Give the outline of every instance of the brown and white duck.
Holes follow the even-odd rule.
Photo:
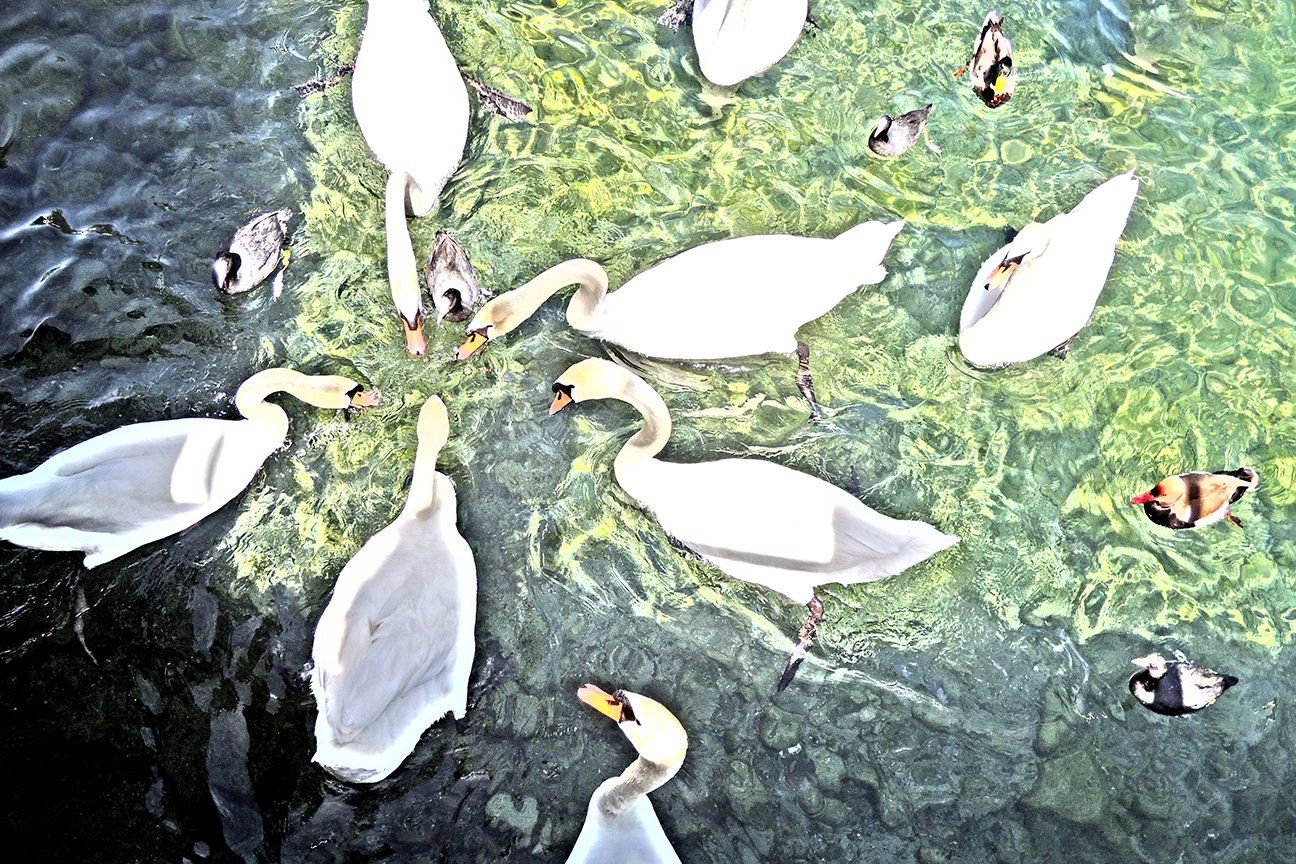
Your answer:
[[[288,226],[294,212],[288,207],[259,216],[236,232],[227,249],[217,255],[212,266],[213,283],[220,290],[230,295],[249,291],[270,275],[280,263]]]
[[[972,60],[967,68],[973,91],[991,108],[999,107],[1012,97],[1016,82],[1016,75],[1012,55],[1012,43],[1002,32],[1003,20],[997,11],[991,11],[987,16],[974,44]]]
[[[1185,661],[1175,662],[1167,661],[1155,653],[1131,662],[1143,668],[1131,677],[1129,684],[1130,691],[1140,703],[1155,713],[1171,716],[1176,716],[1191,713],[1213,704],[1224,691],[1238,683],[1240,679]]]
[[[1259,479],[1257,472],[1249,468],[1241,468],[1233,471],[1191,472],[1166,478],[1148,492],[1133,498],[1131,504],[1143,504],[1149,521],[1173,529],[1183,529],[1212,524],[1226,518],[1238,527],[1242,527],[1242,522],[1230,513],[1230,505],[1240,499],[1246,490],[1255,486]]]

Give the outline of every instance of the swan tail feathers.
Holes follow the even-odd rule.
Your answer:
[[[855,276],[863,284],[875,284],[882,281],[888,273],[882,262],[895,238],[906,225],[904,219],[891,222],[872,221],[859,224],[839,234],[834,240],[848,260]]]
[[[822,419],[822,411],[817,401],[814,389],[812,377],[809,370],[809,348],[804,342],[797,340],[796,355],[798,359],[798,370],[795,377],[796,385],[808,402],[810,406],[812,420],[817,421]]]
[[[807,605],[810,614],[807,620],[802,626],[798,634],[798,642],[776,687],[776,695],[784,690],[791,682],[813,643],[817,630],[818,624],[822,621],[824,612],[822,600],[816,594]]]

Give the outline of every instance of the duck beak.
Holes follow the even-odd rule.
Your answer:
[[[1157,496],[1154,490],[1135,497],[1131,500],[1131,504],[1135,505],[1144,504],[1154,501]]]
[[[1003,73],[1000,73],[995,82],[993,91],[996,96],[1000,96],[1005,93],[1007,85],[1007,75]]]
[[[456,356],[458,360],[466,360],[479,350],[488,340],[483,331],[479,330],[470,332],[462,345],[457,349]]]
[[[623,714],[623,707],[621,701],[612,695],[591,684],[587,684],[579,689],[577,696],[580,700],[620,724]]]
[[[426,344],[421,327],[421,316],[416,316],[413,325],[402,318],[409,355],[421,356],[426,353]]]
[[[562,391],[557,391],[548,413],[552,416],[574,401],[571,395]]]
[[[1005,284],[1020,264],[1020,261],[1011,261],[1000,264],[990,275],[984,286],[985,290],[997,290]]]

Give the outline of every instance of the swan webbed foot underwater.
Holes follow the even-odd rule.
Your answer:
[[[98,665],[97,659],[88,647],[84,633],[84,619],[89,610],[82,584],[82,578],[86,571],[86,567],[80,566],[74,579],[71,592],[72,609],[71,614],[73,631],[82,647],[93,662]]]
[[[516,123],[524,122],[527,114],[532,112],[533,108],[525,102],[507,95],[498,89],[476,80],[465,73],[460,68],[460,72],[464,79],[477,93],[480,105],[486,112],[496,114]]]
[[[657,21],[659,25],[667,27],[676,32],[681,25],[691,26],[694,0],[677,0],[674,4],[661,14]]]
[[[809,370],[809,347],[803,342],[797,339],[796,355],[798,359],[798,370],[795,377],[796,385],[809,404],[813,421],[818,421],[822,419],[822,412],[816,398],[812,377]]]
[[[781,693],[792,681],[799,667],[813,644],[819,623],[823,620],[824,612],[823,601],[815,594],[807,605],[809,616],[807,620],[802,626],[798,634],[798,642],[776,687],[775,695]]]
[[[1075,337],[1073,336],[1046,353],[1049,355],[1055,357],[1060,360],[1066,359],[1073,345]]]

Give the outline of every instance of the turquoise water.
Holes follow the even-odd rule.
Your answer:
[[[578,358],[610,350],[565,326],[561,298],[467,364],[449,358],[463,328],[428,329],[428,358],[408,358],[391,311],[383,264],[382,175],[352,120],[348,82],[302,100],[289,88],[351,60],[364,22],[364,3],[28,4],[0,14],[0,261],[1,474],[29,470],[54,451],[126,422],[232,414],[236,384],[268,364],[348,374],[386,393],[382,407],[344,417],[288,403],[292,437],[241,498],[188,532],[98,568],[85,580],[92,665],[71,634],[69,596],[78,556],[0,548],[0,636],[10,784],[3,811],[56,859],[564,861],[594,787],[633,758],[622,736],[574,699],[584,681],[645,692],[672,708],[691,735],[683,771],[652,798],[683,861],[1277,861],[1293,859],[1293,667],[1296,458],[1292,147],[1296,41],[1292,2],[1103,5],[1098,0],[1001,6],[1020,66],[1014,100],[991,112],[956,77],[986,10],[953,3],[813,3],[822,31],[806,30],[786,60],[727,99],[703,91],[689,35],[657,27],[662,2],[437,3],[434,14],[464,70],[536,107],[526,125],[475,113],[467,152],[433,216],[410,222],[419,258],[442,228],[464,244],[486,289],[499,294],[568,256],[601,260],[616,284],[687,246],[734,235],[782,232],[828,236],[869,218],[908,220],[886,260],[890,275],[802,329],[827,422],[811,425],[787,356],[691,366],[627,357],[663,394],[676,422],[666,459],[686,462],[739,454],[770,459],[855,490],[870,507],[963,536],[960,545],[884,583],[828,588],[821,638],[788,692],[771,695],[805,610],[683,557],[614,483],[610,460],[640,421],[628,406],[595,402],[548,417],[549,383]],[[450,406],[452,437],[442,457],[480,573],[477,679],[491,681],[461,733],[440,723],[393,777],[371,788],[340,785],[310,763],[314,703],[299,676],[338,569],[401,508],[413,457],[415,409],[433,391]],[[1012,227],[1068,209],[1102,180],[1133,167],[1143,183],[1100,305],[1068,357],[995,372],[967,367],[956,350],[958,312],[974,273]],[[1245,465],[1260,471],[1262,486],[1236,506],[1245,530],[1222,524],[1172,537],[1126,502],[1167,474]],[[284,297],[215,295],[208,261],[251,216],[286,205],[298,212]],[[1135,706],[1126,688],[1131,659],[1155,650],[1186,655],[1243,679],[1214,706],[1190,718],[1160,718]],[[875,118],[930,103],[939,157],[922,147],[885,162],[866,150]]]

